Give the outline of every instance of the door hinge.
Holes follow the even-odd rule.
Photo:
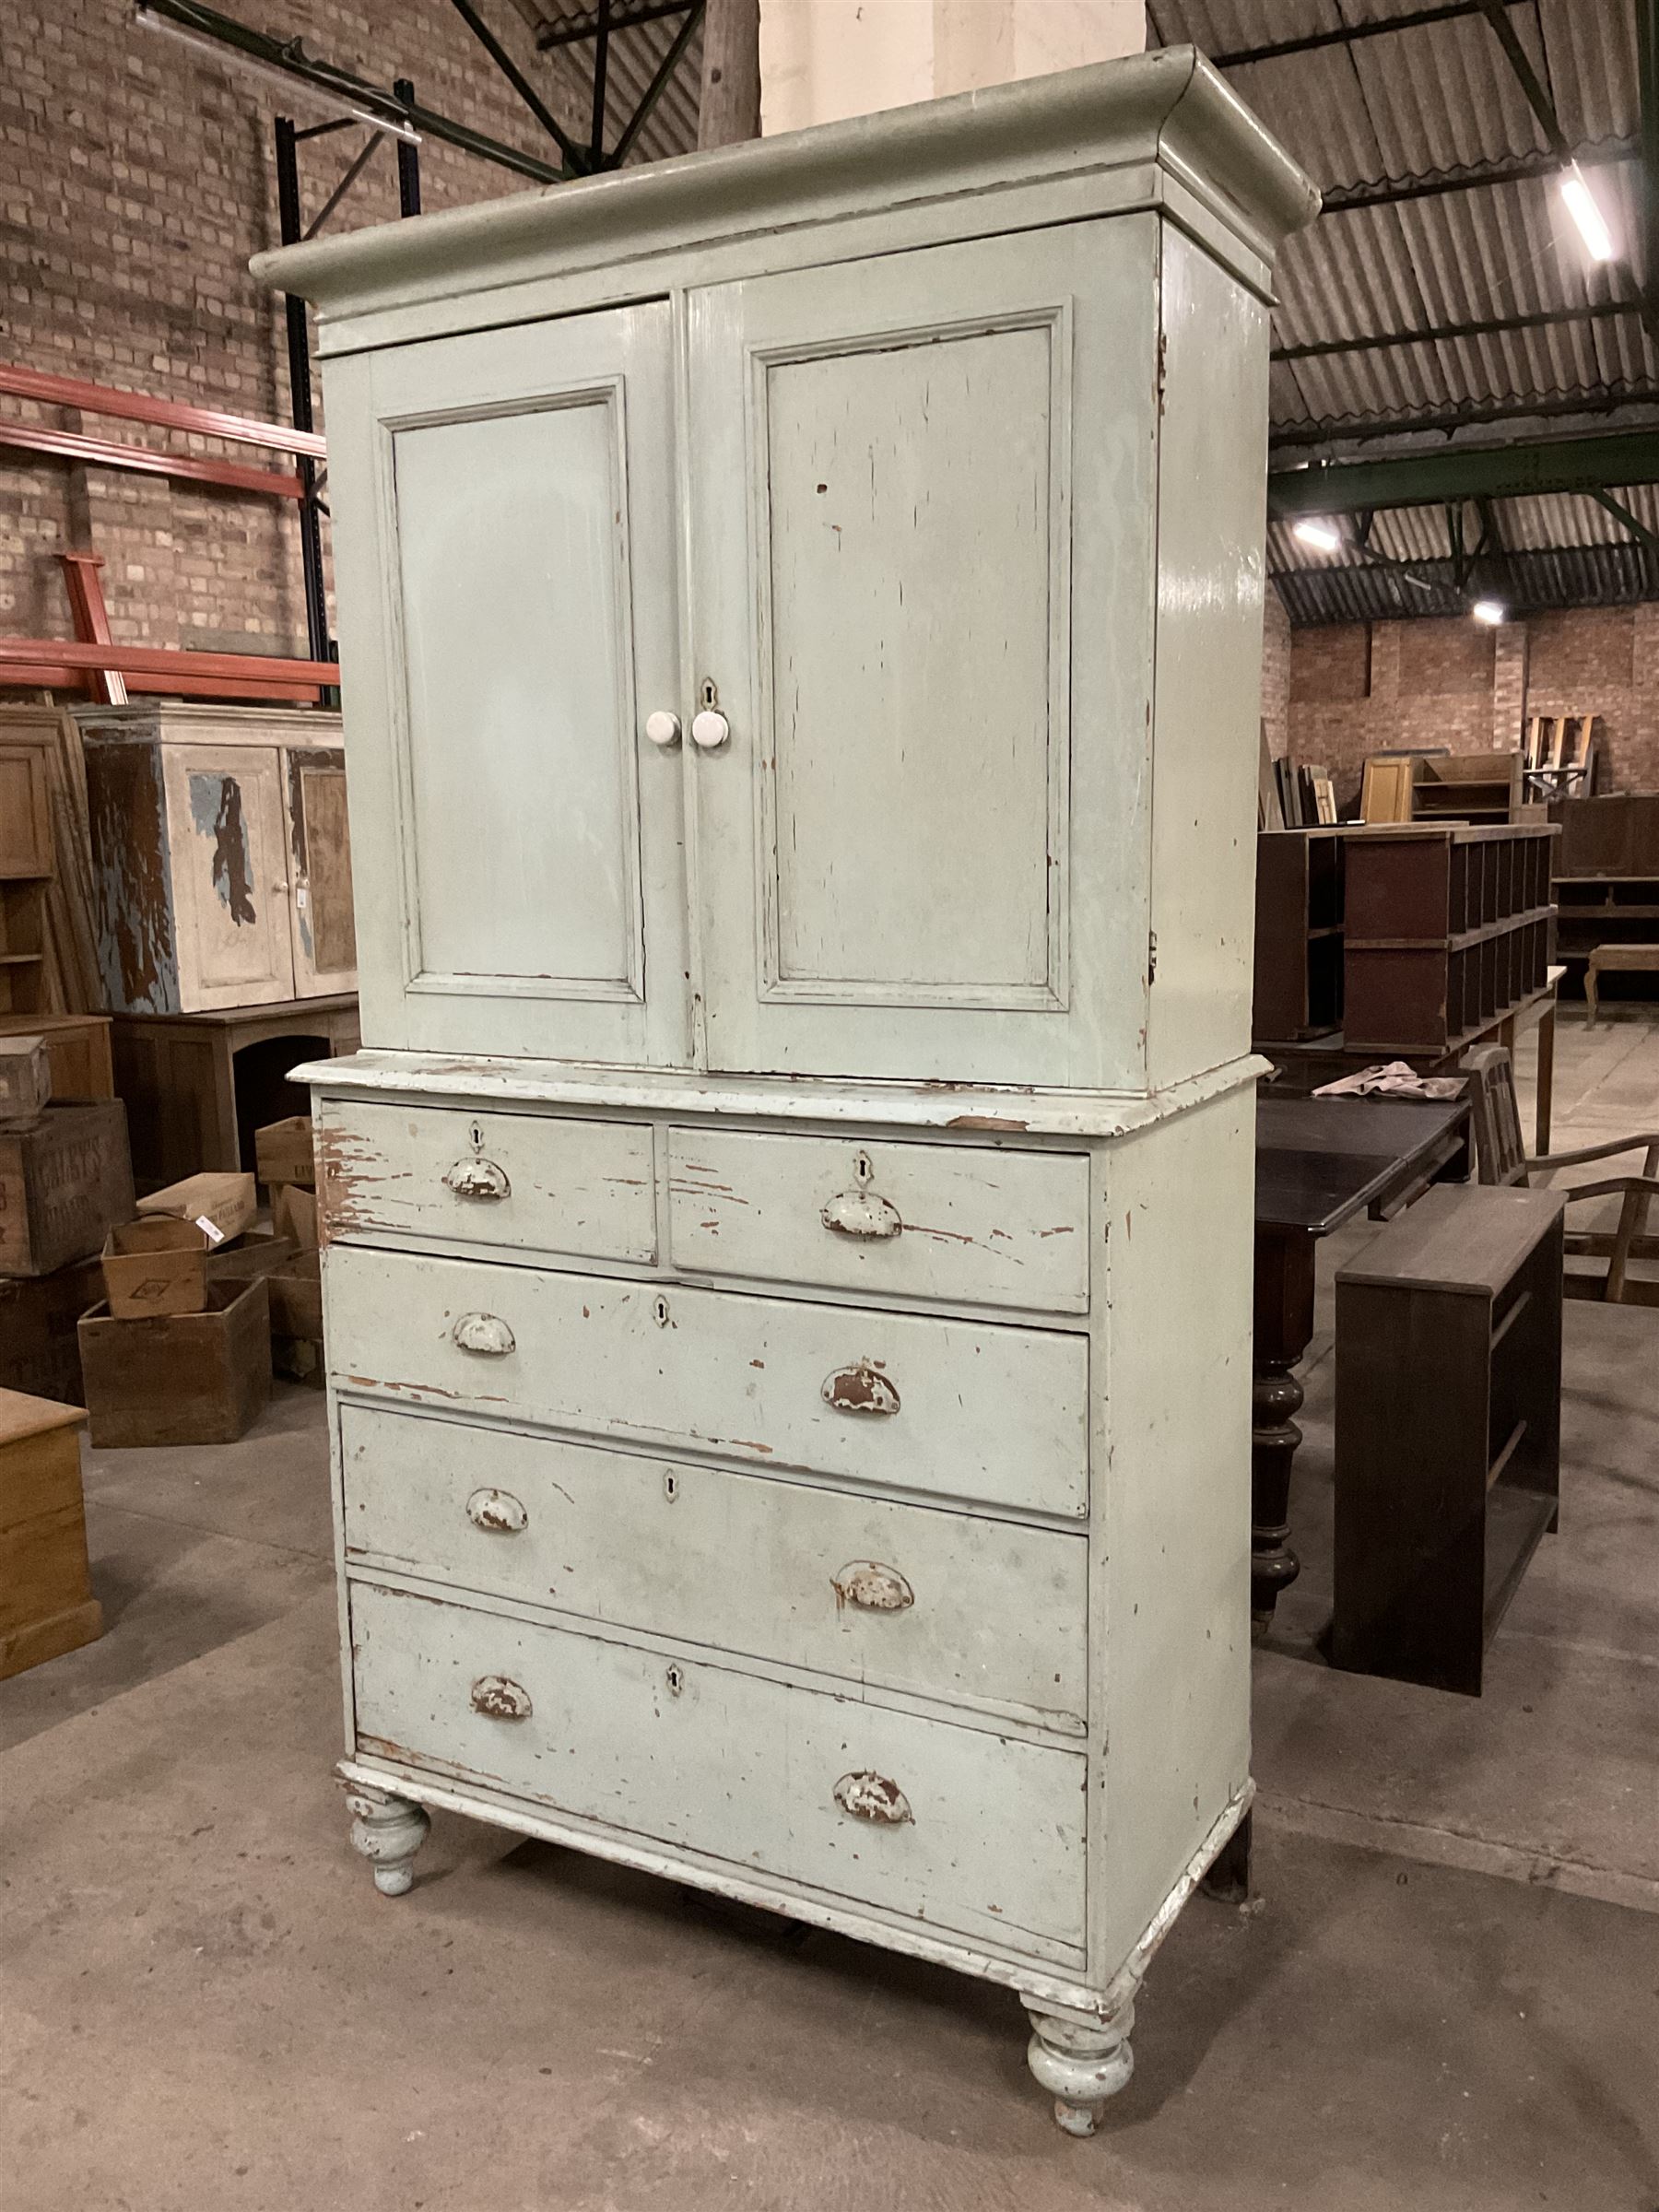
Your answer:
[[[1158,942],[1156,931],[1149,931],[1148,941],[1148,960],[1147,978],[1149,985],[1155,981],[1158,957]]]

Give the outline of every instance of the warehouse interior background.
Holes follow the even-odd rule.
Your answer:
[[[409,1896],[374,1898],[341,1814],[335,1512],[321,1323],[226,1444],[85,1443],[85,1561],[104,1633],[0,1684],[0,2129],[15,2142],[19,2212],[105,2204],[693,2212],[723,2204],[1102,2207],[1113,2212],[1654,2210],[1659,2206],[1659,1243],[1646,1219],[1659,1158],[1659,858],[1616,867],[1601,1007],[1583,1000],[1595,921],[1521,848],[1561,836],[1559,805],[1636,802],[1659,853],[1659,0],[12,0],[0,29],[0,709],[76,710],[99,798],[100,713],[221,701],[322,722],[336,705],[333,521],[314,313],[249,272],[253,256],[739,142],[709,56],[758,6],[760,135],[1167,48],[1194,46],[1319,189],[1322,212],[1277,248],[1270,317],[1259,701],[1250,701],[1261,837],[1351,829],[1349,899],[1377,813],[1380,764],[1528,755],[1539,730],[1582,730],[1581,781],[1537,779],[1472,809],[1519,854],[1470,941],[1532,916],[1527,976],[1429,1043],[1318,1018],[1310,952],[1300,1026],[1253,1026],[1288,1114],[1323,1080],[1390,1061],[1435,1135],[1321,1215],[1265,1298],[1258,1180],[1253,1446],[1282,1459],[1283,1512],[1253,1510],[1253,1871],[1186,1906],[1137,2000],[1136,2068],[1084,2146],[1053,2130],[1024,2072],[1024,2018],[1008,1990],[569,1849],[545,1832],[483,1828],[440,1794]],[[1389,1238],[1454,1193],[1560,1189],[1543,1159],[1620,1144],[1586,1241],[1597,1288],[1520,1298],[1555,1315],[1561,1522],[1513,1571],[1462,1696],[1388,1667],[1334,1665],[1344,1309]],[[209,1159],[159,1058],[127,1100],[131,1205],[203,1167],[259,1185],[257,1239],[318,1246],[318,1172],[288,1065],[355,1049],[356,998],[318,959],[312,1019],[285,1004],[218,1081],[234,1157]],[[0,1397],[32,1389],[38,1339],[0,1283]],[[1382,1388],[1401,1427],[1421,1407],[1418,1336]],[[97,1281],[104,1223],[62,1277]],[[10,1528],[0,1418],[0,1564]]]

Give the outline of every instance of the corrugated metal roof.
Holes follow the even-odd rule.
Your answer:
[[[1367,37],[1354,30],[1420,10],[1425,0],[1147,0],[1151,42],[1190,41],[1216,59],[1326,33],[1347,34],[1342,42],[1229,66],[1229,81],[1329,194],[1382,197],[1384,203],[1329,212],[1285,246],[1278,267],[1277,349],[1630,303],[1627,313],[1274,361],[1270,392],[1273,441],[1288,461],[1343,452],[1379,458],[1430,427],[1483,441],[1659,422],[1659,354],[1634,311],[1645,276],[1634,143],[1639,125],[1634,0],[1517,0],[1506,15],[1546,88],[1570,146],[1585,152],[1583,166],[1620,252],[1605,268],[1592,263],[1562,204],[1547,136],[1481,10]],[[1659,561],[1594,500],[1579,498],[1497,502],[1494,513],[1508,555],[1507,587],[1517,605],[1606,604],[1659,594]],[[1270,533],[1270,563],[1295,620],[1329,620],[1409,610],[1425,595],[1396,569],[1310,552],[1278,526]],[[1444,512],[1422,508],[1375,517],[1371,546],[1416,568],[1451,605],[1450,530]],[[1482,168],[1542,158],[1550,174],[1401,197],[1402,192]],[[1659,530],[1659,502],[1650,491],[1619,495],[1640,520]]]

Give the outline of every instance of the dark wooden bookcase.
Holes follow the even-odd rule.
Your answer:
[[[1345,1035],[1347,1045],[1367,1050],[1421,1053],[1455,1050],[1545,986],[1550,956],[1552,824],[1498,827],[1430,826],[1421,823],[1353,830],[1345,838]]]
[[[1336,1276],[1335,1543],[1331,1659],[1339,1667],[1479,1696],[1485,1651],[1542,1536],[1558,1524],[1564,1196],[1556,1191],[1472,1185],[1433,1187]]]
[[[1253,1037],[1275,1041],[1300,1041],[1338,1030],[1343,1009],[1343,834],[1338,829],[1320,828],[1258,832],[1253,1022]]]

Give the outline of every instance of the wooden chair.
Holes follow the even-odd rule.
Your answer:
[[[1659,1258],[1659,1236],[1647,1233],[1648,1208],[1659,1193],[1659,1131],[1575,1150],[1530,1158],[1524,1152],[1509,1050],[1498,1045],[1476,1047],[1465,1056],[1480,1182],[1526,1186],[1535,1176],[1642,1148],[1645,1155],[1641,1174],[1620,1174],[1564,1189],[1568,1205],[1618,1194],[1622,1201],[1618,1226],[1612,1230],[1568,1230],[1567,1254],[1606,1258],[1606,1277],[1568,1269],[1563,1281],[1567,1297],[1659,1307],[1659,1283],[1629,1276],[1631,1260]]]

